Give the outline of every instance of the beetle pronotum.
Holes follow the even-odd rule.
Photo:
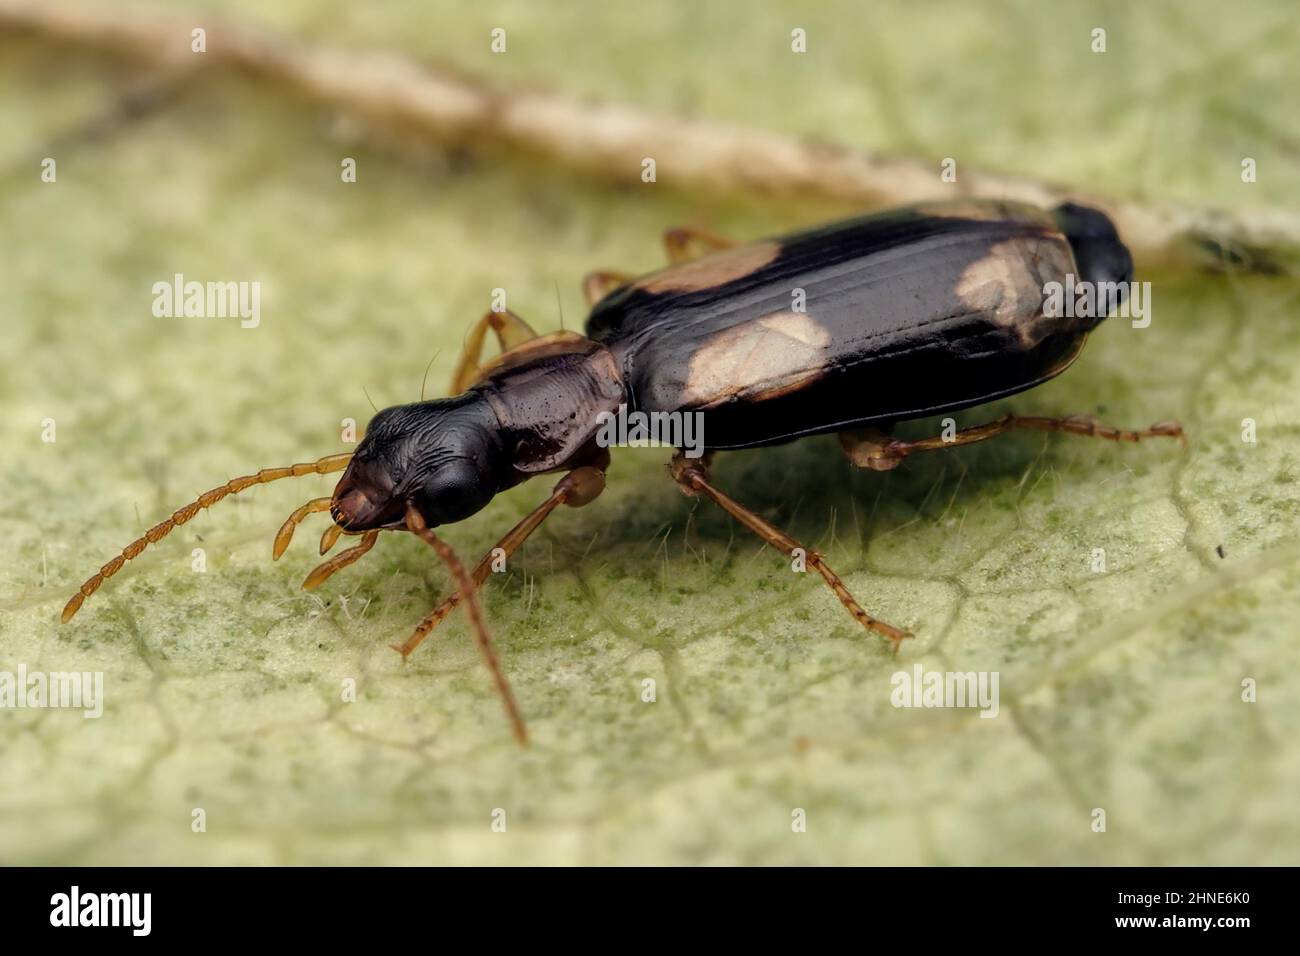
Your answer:
[[[497,660],[474,593],[490,573],[494,554],[511,555],[557,506],[583,507],[602,493],[610,451],[595,440],[600,418],[622,406],[643,411],[702,415],[705,454],[698,459],[675,453],[669,470],[684,494],[711,499],[770,545],[790,554],[801,544],[713,486],[708,465],[714,450],[760,447],[815,433],[837,432],[850,463],[875,470],[890,470],[914,452],[977,442],[1014,429],[1058,431],[1122,441],[1184,436],[1178,422],[1165,421],[1143,430],[1121,430],[1088,418],[1002,417],[944,438],[901,440],[890,436],[893,423],[982,404],[1039,385],[1067,368],[1104,315],[1082,316],[1044,310],[1044,284],[1051,282],[1128,283],[1133,262],[1107,216],[1069,203],[1049,212],[1016,203],[967,201],[909,207],[742,246],[701,230],[673,229],[664,237],[672,265],[639,279],[616,272],[594,272],[583,281],[591,312],[584,331],[539,336],[512,312],[489,312],[474,326],[453,376],[452,397],[392,407],[376,413],[355,452],[258,472],[209,491],[145,533],[84,583],[62,612],[66,622],[101,584],[152,543],[230,494],[283,478],[345,471],[330,497],[311,500],[292,513],[274,538],[273,558],[285,552],[298,525],[312,514],[328,511],[333,521],[320,542],[323,556],[344,533],[361,541],[317,567],[303,583],[310,589],[366,554],[383,531],[407,530],[428,542],[451,570],[457,590],[421,620],[399,650],[405,658],[462,601],[520,743],[527,741],[524,723]],[[563,474],[550,495],[469,572],[431,528],[469,518],[500,492],[545,472]],[[910,634],[867,613],[817,551],[801,550],[856,621],[897,645]],[[494,361],[479,365],[489,329],[503,350]],[[792,289],[803,290],[803,310],[791,309]]]

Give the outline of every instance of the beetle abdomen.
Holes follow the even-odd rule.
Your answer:
[[[621,361],[633,403],[646,411],[698,411],[705,415],[705,441],[710,448],[743,447],[872,422],[895,421],[978,404],[1031,387],[1059,373],[1078,352],[1095,319],[1043,315],[1043,286],[1077,270],[1070,243],[1051,213],[1016,203],[969,202],[911,207],[754,244],[655,273],[614,292],[594,308],[587,334],[605,343]]]

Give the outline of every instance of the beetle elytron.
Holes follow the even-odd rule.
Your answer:
[[[450,566],[458,590],[424,618],[398,650],[406,656],[462,601],[519,739],[526,740],[522,718],[492,649],[474,593],[490,573],[492,553],[469,573],[430,528],[469,518],[497,494],[539,474],[564,473],[549,497],[497,543],[508,557],[558,505],[585,506],[603,491],[610,452],[595,441],[599,419],[621,406],[645,412],[699,413],[707,452],[696,460],[677,452],[669,468],[684,494],[710,498],[773,547],[789,553],[800,544],[712,486],[708,461],[713,451],[770,445],[808,434],[835,432],[853,465],[886,471],[914,452],[975,442],[1015,428],[1063,431],[1128,442],[1154,436],[1183,437],[1179,424],[1168,420],[1141,431],[1118,430],[1085,417],[1047,418],[1008,415],[949,437],[906,441],[890,437],[892,423],[982,404],[1032,387],[1057,375],[1075,359],[1100,319],[1046,314],[1043,286],[1072,276],[1092,283],[1129,281],[1133,262],[1109,218],[1095,210],[1067,203],[1049,212],[1010,202],[929,203],[845,221],[779,238],[739,245],[701,230],[672,230],[664,236],[672,265],[640,278],[609,272],[592,273],[583,282],[592,309],[584,331],[537,335],[511,312],[489,313],[473,327],[453,378],[453,397],[388,408],[375,415],[356,451],[237,478],[203,495],[145,533],[82,585],[62,612],[66,622],[101,584],[146,547],[229,494],[284,477],[345,471],[331,497],[313,499],[291,514],[274,539],[273,557],[282,555],[300,521],[327,510],[334,521],[320,543],[324,555],[343,533],[362,539],[315,569],[303,583],[308,589],[365,555],[382,531],[407,530],[425,539]],[[897,645],[909,633],[870,616],[816,551],[803,551],[854,619]],[[494,361],[478,364],[489,328],[503,350]],[[802,311],[792,308],[792,290],[802,290]]]

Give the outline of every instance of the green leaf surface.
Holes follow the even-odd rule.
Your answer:
[[[482,594],[488,618],[534,739],[519,751],[461,616],[450,619],[406,664],[390,649],[451,586],[425,545],[396,534],[314,594],[301,591],[323,522],[309,519],[285,558],[270,562],[271,535],[294,506],[333,487],[325,477],[269,485],[208,511],[130,564],[63,627],[58,609],[98,564],[192,496],[236,474],[340,451],[340,421],[417,398],[427,363],[431,395],[445,388],[466,330],[498,286],[540,331],[581,324],[580,276],[593,268],[645,271],[660,264],[659,232],[687,222],[748,238],[846,213],[843,208],[725,199],[639,183],[602,184],[521,156],[454,155],[392,137],[254,78],[208,74],[173,85],[147,110],[123,115],[119,103],[143,81],[140,66],[25,36],[0,36],[0,306],[5,356],[0,388],[0,670],[103,671],[104,716],[54,709],[0,709],[0,863],[1300,863],[1300,589],[1300,288],[1284,280],[1152,274],[1153,324],[1104,323],[1070,372],[1031,393],[958,416],[964,426],[1002,414],[1092,414],[1126,428],[1180,418],[1191,441],[1125,445],[1033,432],[911,459],[888,475],[852,471],[831,437],[718,458],[717,485],[823,553],[872,613],[917,633],[897,659],[849,618],[827,589],[712,508],[683,498],[665,474],[663,450],[624,450],[596,504],[558,512]],[[1107,4],[1087,16],[1032,4],[829,4],[743,15],[719,5],[264,5],[242,0],[220,10],[321,44],[387,48],[472,71],[504,85],[540,78],[553,88],[868,147],[1041,176],[1119,195],[1254,208],[1296,204],[1298,115],[1274,110],[1300,83],[1300,65],[1282,40],[1297,22],[1288,5]],[[151,285],[178,272],[195,279],[261,280],[262,323],[153,317]],[[926,669],[999,672],[1001,711],[894,708],[890,676],[919,663]],[[545,478],[515,489],[445,536],[470,561],[550,491]],[[506,26],[510,52],[491,57],[487,32]],[[791,27],[809,29],[809,54],[788,53]],[[1259,159],[1259,183],[1240,183],[1241,156]],[[1088,52],[1094,25],[1108,27],[1109,53]],[[357,158],[358,183],[340,183],[342,157]],[[40,182],[44,156],[57,158],[58,182]],[[937,433],[934,420],[905,425],[909,437]]]

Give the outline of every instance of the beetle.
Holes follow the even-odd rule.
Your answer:
[[[788,554],[799,550],[857,622],[898,646],[910,633],[869,615],[823,558],[713,486],[708,468],[714,451],[768,446],[811,434],[836,432],[852,465],[888,471],[912,453],[981,441],[1014,429],[1057,431],[1121,441],[1184,436],[1175,420],[1134,431],[1103,425],[1089,417],[1048,418],[1010,415],[942,437],[906,441],[891,436],[894,423],[984,404],[1041,384],[1070,366],[1105,312],[1088,316],[1044,307],[1047,284],[1075,279],[1124,291],[1132,276],[1132,258],[1108,216],[1069,202],[1049,211],[1020,203],[967,200],[920,204],[842,221],[781,237],[740,244],[701,229],[674,229],[664,234],[670,266],[640,277],[607,271],[589,274],[582,285],[591,310],[583,334],[563,331],[539,336],[513,312],[489,312],[472,327],[453,376],[451,397],[391,407],[376,413],[355,451],[235,478],[173,513],[100,568],[66,604],[63,621],[127,561],[225,496],[286,477],[344,471],[331,496],[311,500],[292,513],[274,538],[273,558],[282,556],[299,524],[313,513],[328,512],[333,521],[321,541],[322,556],[345,534],[361,540],[314,569],[302,585],[310,590],[369,551],[382,531],[410,531],[433,547],[451,570],[457,591],[430,612],[397,649],[406,658],[439,622],[462,602],[520,743],[527,741],[522,717],[493,650],[476,598],[496,556],[513,554],[557,506],[584,507],[601,494],[611,456],[597,424],[620,408],[700,416],[704,453],[694,458],[677,449],[668,468],[684,495],[709,498],[769,544]],[[468,519],[501,492],[548,472],[562,475],[548,498],[518,523],[470,573],[431,528]],[[502,347],[496,359],[480,364],[489,330]]]

